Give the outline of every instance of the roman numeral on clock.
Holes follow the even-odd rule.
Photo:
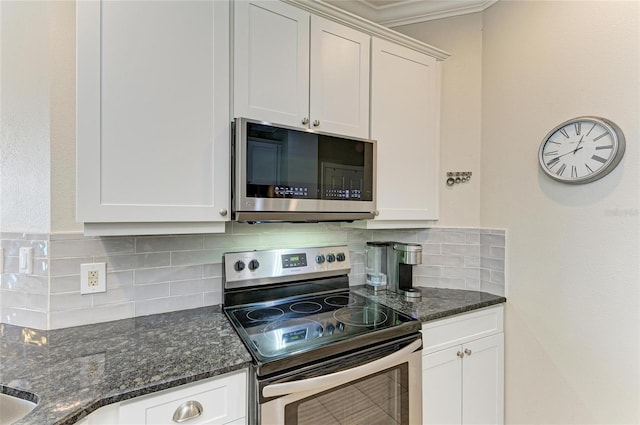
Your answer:
[[[596,155],[594,155],[590,158],[594,160],[595,160],[604,164],[607,160],[606,159]]]
[[[576,166],[571,166],[571,175],[572,179],[574,177],[578,177],[577,173],[577,169]]]
[[[556,165],[559,162],[560,158],[558,157],[556,157],[547,162],[547,166],[551,168]]]
[[[603,134],[599,136],[594,138],[593,140],[594,142],[608,135],[609,133],[606,132],[604,133]]]
[[[562,175],[564,171],[566,168],[566,164],[563,163],[561,167],[557,170],[556,174],[558,175]]]

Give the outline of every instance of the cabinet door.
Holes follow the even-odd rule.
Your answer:
[[[247,376],[245,372],[240,372],[221,376],[144,396],[121,403],[119,410],[119,423],[124,424],[137,425],[168,424],[176,422],[184,422],[196,425],[237,423],[238,419],[244,423],[247,412]],[[182,406],[189,403],[198,405],[201,409],[201,414],[195,417],[173,420],[174,414],[180,411]]]
[[[463,424],[503,424],[504,418],[504,334],[501,333],[464,344],[465,354],[463,365],[463,381],[462,385],[463,391]]]
[[[311,21],[310,98],[310,127],[327,132],[363,138],[369,138],[369,95],[370,57],[370,36],[361,32],[313,15]]]
[[[372,44],[371,123],[371,138],[378,141],[377,198],[378,220],[433,220],[438,218],[438,187],[437,183],[439,156],[438,141],[438,119],[439,92],[437,61],[432,57],[386,41],[374,38]]]
[[[235,26],[234,31],[234,117],[245,117],[303,128],[307,127],[303,120],[308,122],[309,92],[309,13],[278,1],[239,1],[234,3]]]
[[[422,410],[423,424],[462,424],[462,359],[456,354],[462,350],[460,346],[450,348],[425,355],[422,359],[422,381],[423,401]]]
[[[77,8],[77,219],[86,223],[161,222],[205,222],[229,220],[223,211],[230,207],[229,166],[229,2],[210,1],[153,2],[129,1],[80,1]]]

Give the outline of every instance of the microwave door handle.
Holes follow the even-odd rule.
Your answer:
[[[382,358],[360,366],[326,375],[298,381],[288,382],[268,385],[263,388],[262,393],[264,397],[273,397],[312,390],[316,390],[320,391],[329,388],[341,385],[366,376],[394,365],[400,360],[420,348],[422,344],[422,340],[416,340],[407,346],[396,352]]]

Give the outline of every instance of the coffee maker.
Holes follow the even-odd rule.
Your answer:
[[[414,266],[422,263],[422,246],[418,244],[394,242],[368,242],[365,250],[366,254],[366,266],[367,286],[375,292],[386,290],[391,291],[403,296],[407,299],[417,299],[421,297],[420,289],[413,287],[414,273]]]

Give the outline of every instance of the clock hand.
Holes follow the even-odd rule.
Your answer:
[[[580,146],[583,141],[584,137],[584,135],[583,135],[580,140],[576,147],[576,148],[573,152],[574,154],[580,149],[582,148]]]
[[[584,147],[579,147],[574,150],[572,150],[564,154],[558,156],[557,158],[561,158],[562,157],[570,154],[574,154],[579,150],[583,148]]]

